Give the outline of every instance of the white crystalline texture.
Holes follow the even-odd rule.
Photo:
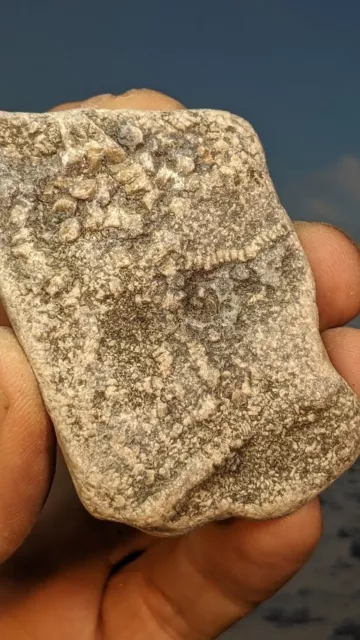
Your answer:
[[[236,516],[267,518],[291,512],[326,487],[354,462],[360,450],[360,415],[358,399],[328,361],[319,335],[313,278],[295,231],[274,190],[259,140],[248,122],[228,113],[208,110],[163,112],[79,110],[46,114],[0,114],[0,293],[16,333],[33,368],[79,495],[90,512],[100,518],[119,521],[156,534],[180,534],[208,521]]]

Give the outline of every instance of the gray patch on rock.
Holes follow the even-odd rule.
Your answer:
[[[162,112],[80,110],[46,114],[0,113],[0,293],[16,333],[30,361],[81,500],[93,516],[120,521],[152,533],[179,534],[211,520],[231,517],[270,518],[291,512],[323,490],[354,462],[360,451],[360,416],[358,399],[330,363],[320,339],[313,277],[296,233],[274,190],[259,139],[248,122],[228,113],[208,110]]]

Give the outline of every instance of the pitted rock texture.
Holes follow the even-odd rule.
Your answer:
[[[360,451],[360,412],[357,398],[329,362],[320,339],[312,274],[293,227],[274,190],[258,136],[247,122],[229,113],[206,110],[163,112],[81,110],[46,114],[0,113],[0,293],[17,335],[32,365],[80,498],[89,511],[97,517],[120,521],[157,534],[180,534],[208,521],[238,515],[254,518],[268,518],[288,513],[315,496],[353,463]]]

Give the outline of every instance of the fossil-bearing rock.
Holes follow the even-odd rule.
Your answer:
[[[291,222],[280,203],[269,176],[261,144],[249,123],[229,113],[206,110],[163,112],[80,110],[46,114],[0,113],[0,293],[16,333],[30,361],[81,500],[94,516],[128,523],[146,531],[167,534],[183,532],[208,521],[238,515],[254,518],[274,517],[290,512],[317,494],[353,463],[360,450],[360,412],[357,397],[330,364],[320,340],[313,277]]]

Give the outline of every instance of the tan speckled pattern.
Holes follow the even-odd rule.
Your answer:
[[[207,110],[160,112],[84,110],[44,114],[0,114],[0,293],[18,337],[35,372],[80,498],[95,516],[122,521],[153,533],[178,534],[213,519],[237,515],[263,519],[292,511],[334,481],[360,453],[360,416],[358,400],[329,362],[318,333],[314,286],[310,269],[289,218],[279,202],[268,172],[262,146],[249,123],[228,113]]]

